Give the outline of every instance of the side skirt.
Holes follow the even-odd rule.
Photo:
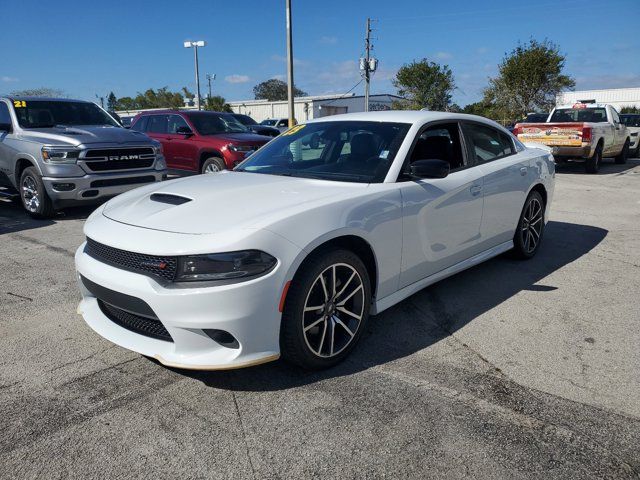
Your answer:
[[[372,307],[371,314],[378,314],[426,287],[455,274],[474,266],[499,255],[513,248],[514,247],[513,240],[508,241],[498,245],[432,275],[407,286],[390,295],[378,300]]]

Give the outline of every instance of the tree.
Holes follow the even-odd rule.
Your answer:
[[[110,111],[114,111],[116,110],[117,102],[118,104],[117,99],[114,93],[110,92],[107,98],[107,110]]]
[[[233,112],[231,106],[227,103],[225,98],[221,96],[213,96],[211,97],[207,97],[204,105],[204,109],[213,111],[222,112]]]
[[[65,98],[67,97],[66,93],[63,90],[45,87],[41,87],[39,88],[22,90],[18,91],[14,91],[10,94],[17,96],[25,96],[42,97]]]
[[[528,112],[539,111],[548,111],[555,106],[556,97],[561,91],[574,88],[576,82],[569,76],[562,74],[565,64],[565,56],[561,54],[557,45],[547,40],[540,42],[532,39],[526,44],[520,44],[503,58],[499,66],[499,73],[497,77],[489,79],[489,86],[485,91],[485,100],[495,103],[496,110],[502,113],[507,118],[515,119],[524,117]]]
[[[426,108],[430,110],[445,111],[449,109],[453,90],[456,88],[453,75],[448,65],[441,65],[424,58],[422,60],[403,65],[399,70],[392,82],[398,93],[406,101],[395,103],[394,108],[411,109],[419,109]]]
[[[138,92],[135,98],[127,97],[123,97],[117,100],[116,104],[117,110],[132,110],[158,108],[171,108],[176,109],[184,106],[184,97],[182,93],[170,91],[166,86],[156,90],[152,89],[148,89],[143,92]],[[186,88],[182,88],[185,95],[190,93]]]
[[[640,113],[640,107],[634,106],[627,106],[622,108],[619,113],[626,114],[636,114]]]
[[[265,99],[271,101],[280,101],[288,99],[287,83],[281,80],[273,78],[260,83],[253,88],[255,99]],[[307,96],[307,93],[299,89],[294,84],[294,96],[296,97]]]

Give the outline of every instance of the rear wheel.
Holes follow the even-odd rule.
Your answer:
[[[598,144],[594,153],[591,157],[586,160],[585,169],[587,173],[598,173],[602,159],[602,144]]]
[[[629,154],[630,142],[627,138],[624,145],[622,150],[619,155],[615,157],[615,163],[618,164],[625,164]]]
[[[289,289],[283,314],[280,339],[282,355],[285,360],[307,369],[318,369],[327,368],[340,362],[350,353],[360,337],[368,318],[371,299],[371,288],[367,270],[360,258],[349,250],[336,250],[323,253],[308,261],[296,275]]]
[[[514,245],[513,252],[517,258],[524,259],[529,259],[536,255],[542,240],[544,229],[544,202],[540,193],[536,191],[532,191],[525,202],[513,241]]]
[[[19,188],[21,200],[24,208],[26,209],[29,215],[35,218],[48,218],[54,215],[54,211],[52,203],[47,193],[38,170],[34,166],[25,168],[21,175]]]
[[[210,157],[204,161],[202,166],[201,173],[216,173],[226,169],[225,165],[224,160],[218,157]]]

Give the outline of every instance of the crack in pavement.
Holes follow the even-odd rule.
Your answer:
[[[74,258],[75,254],[74,252],[71,252],[63,248],[54,246],[47,243],[22,234],[14,233],[9,235],[9,237],[14,238],[35,245],[44,247],[48,250],[61,254],[70,258]]]

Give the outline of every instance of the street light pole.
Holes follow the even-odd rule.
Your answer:
[[[289,128],[293,127],[295,122],[294,107],[294,89],[293,66],[293,57],[292,34],[291,0],[286,0],[286,19],[287,41],[287,76],[288,86],[287,90],[288,92]]]
[[[201,102],[200,87],[199,72],[198,51],[198,47],[202,47],[206,46],[206,41],[188,41],[184,43],[184,48],[194,48],[194,52],[195,72],[197,96],[196,97],[196,105],[198,110],[201,110]]]

